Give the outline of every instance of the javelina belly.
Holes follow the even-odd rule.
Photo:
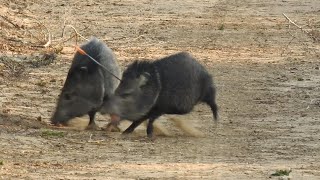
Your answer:
[[[113,53],[111,49],[107,47],[104,43],[93,37],[89,42],[85,43],[81,47],[86,53],[92,57],[110,71],[110,73],[97,64],[87,56],[83,55],[78,52],[74,56],[72,64],[69,70],[68,74],[57,103],[56,109],[50,121],[54,124],[66,124],[70,119],[88,114],[90,118],[88,128],[97,128],[94,120],[96,112],[99,111],[103,101],[107,101],[114,92],[115,88],[119,85],[119,81],[109,73],[120,76],[120,71]]]
[[[108,113],[117,118],[112,118],[115,123],[121,119],[126,119],[134,122],[123,133],[131,133],[140,124],[145,120],[149,119],[147,127],[147,135],[152,138],[153,126],[153,121],[163,114],[185,114],[190,112],[197,103],[204,102],[210,106],[213,113],[214,118],[217,119],[218,113],[218,108],[215,100],[216,92],[211,75],[207,71],[204,67],[195,60],[192,56],[185,52],[181,52],[153,62],[147,61],[136,61],[130,65],[123,73],[122,80],[115,93],[102,107],[101,113]]]

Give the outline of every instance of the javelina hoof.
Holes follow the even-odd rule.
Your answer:
[[[154,136],[150,137],[144,137],[139,139],[139,141],[144,142],[154,142],[156,139],[156,137]]]
[[[98,131],[102,129],[97,125],[94,123],[93,124],[89,124],[86,128],[86,130],[89,130]]]
[[[147,141],[151,141],[152,142],[156,140],[155,136],[151,135],[152,136],[148,135],[147,138],[148,136],[147,140],[148,139]]]
[[[56,124],[49,124],[53,127],[51,128],[58,129],[64,129],[68,128],[68,127],[62,124],[58,123]]]
[[[119,132],[122,130],[117,126],[113,125],[112,123],[109,123],[104,127],[101,129],[104,130],[108,132]]]

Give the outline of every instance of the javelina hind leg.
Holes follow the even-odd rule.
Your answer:
[[[142,119],[140,119],[136,121],[132,121],[134,122],[121,134],[128,134],[133,132],[135,128],[141,124],[141,123],[147,119],[144,118]]]
[[[96,111],[90,111],[88,114],[90,119],[89,123],[86,129],[89,130],[101,130],[99,126],[97,126],[94,120],[95,119]]]

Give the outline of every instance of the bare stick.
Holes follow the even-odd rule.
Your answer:
[[[47,33],[45,36],[45,39],[48,39],[47,43],[44,45],[43,46],[43,47],[47,47],[50,46],[51,42],[52,44],[52,36],[50,32],[46,26],[41,22],[39,20],[35,19],[36,20],[36,24],[37,23],[43,27],[44,27]]]
[[[48,30],[44,24],[35,18],[34,17],[35,23],[37,23],[40,27],[44,27],[42,28],[46,29],[46,30],[48,34]],[[44,39],[47,39],[47,34],[44,34]]]
[[[288,20],[289,23],[288,28],[290,31],[291,25],[292,25],[296,27],[301,30],[301,32],[305,33],[308,37],[315,41],[317,41],[315,34],[314,36],[313,33],[314,31],[313,30],[309,31],[303,28],[303,26],[300,26],[291,20],[286,14],[282,13],[284,17]],[[293,34],[289,31],[288,32],[288,33],[292,38],[289,42],[287,46],[288,49],[288,47],[293,41],[293,40],[297,39],[298,41],[302,43],[307,47],[309,46],[304,42],[299,40],[299,38],[298,38]],[[310,19],[307,26],[306,24],[306,27],[309,27],[310,25]],[[281,55],[283,54],[285,50],[283,50],[283,53],[282,51]]]
[[[105,140],[92,140],[92,134],[90,134],[89,140],[86,142],[91,143],[95,143],[99,144]]]
[[[42,46],[46,47],[50,46],[50,45],[52,42],[52,36],[50,32],[49,31],[48,38],[49,36],[48,42],[44,45]]]
[[[67,27],[71,27],[77,35],[81,37],[83,39],[87,41],[90,41],[88,39],[83,36],[76,30],[74,26],[70,25],[67,25]]]
[[[72,34],[69,38],[65,39],[62,38],[55,40],[52,41],[58,41],[58,45],[60,45],[64,43],[77,36],[77,34]]]
[[[65,37],[64,36],[66,24],[66,20],[67,21],[65,17],[64,19],[62,31],[61,38]]]
[[[8,17],[1,15],[0,16],[1,17],[9,23],[13,25],[14,27],[19,28],[20,28],[20,26],[12,22]]]
[[[309,32],[305,30],[300,26],[298,25],[290,19],[287,15],[283,13],[283,16],[288,20],[290,24],[292,24],[298,28],[303,32],[307,34],[309,34]]]
[[[108,39],[108,38],[103,39],[103,41],[112,41],[124,39],[127,37],[123,36],[123,37]]]

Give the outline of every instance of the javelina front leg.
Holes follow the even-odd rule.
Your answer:
[[[139,120],[133,122],[122,134],[128,134],[133,132],[135,128],[141,124],[142,122],[146,120],[144,117],[143,119],[139,119]]]
[[[148,138],[151,138],[152,140],[153,136],[153,122],[161,115],[156,115],[158,116],[151,116],[149,119],[149,121],[147,127],[147,134]]]
[[[100,127],[96,125],[95,121],[94,121],[96,113],[96,111],[90,111],[88,114],[90,119],[89,123],[86,129],[89,130],[100,130]]]

